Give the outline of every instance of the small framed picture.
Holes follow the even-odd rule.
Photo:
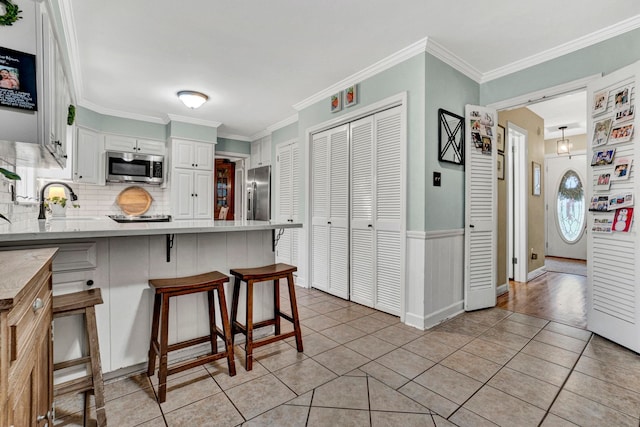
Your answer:
[[[634,105],[630,105],[629,108],[620,110],[615,113],[615,121],[616,123],[625,122],[633,119],[634,117]]]
[[[345,102],[345,107],[349,107],[354,105],[357,104],[358,99],[357,94],[358,96],[357,85],[352,85],[345,90],[345,99],[344,104]]]
[[[503,153],[498,153],[497,156],[497,176],[499,180],[504,180],[505,178],[505,157]]]
[[[617,125],[612,128],[609,138],[609,144],[613,144],[622,143],[630,141],[633,135],[634,125],[633,123],[626,123],[628,124]]]
[[[541,164],[534,162],[532,162],[532,194],[535,196],[541,196]]]
[[[498,126],[496,140],[497,149],[499,153],[504,153],[505,149],[505,129],[503,126],[499,125]]]
[[[614,111],[620,111],[618,110],[628,109],[630,105],[632,87],[628,86],[614,91],[614,99],[613,97],[614,105]]]
[[[598,166],[609,165],[613,163],[615,152],[615,148],[606,150],[594,152],[591,163],[591,166]]]
[[[594,126],[592,140],[592,146],[595,147],[605,145],[608,141],[612,123],[611,117],[606,119],[602,120],[595,123]]]
[[[606,171],[598,175],[596,183],[594,187],[594,190],[599,191],[604,191],[609,190],[611,182],[611,171]]]
[[[334,113],[340,111],[342,108],[342,92],[339,92],[331,96],[330,112]]]
[[[491,155],[492,149],[492,140],[490,137],[486,136],[482,136],[482,149],[481,153],[485,155]]]
[[[607,89],[602,91],[594,93],[592,116],[595,116],[604,112],[607,110],[608,100],[609,93]]]

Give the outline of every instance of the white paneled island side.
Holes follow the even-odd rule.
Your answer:
[[[117,375],[119,370],[136,370],[146,363],[150,335],[153,293],[148,284],[149,279],[188,276],[216,270],[228,275],[231,268],[251,267],[275,263],[273,239],[280,229],[303,227],[300,223],[282,223],[274,221],[216,221],[206,220],[119,224],[106,217],[69,218],[60,220],[30,221],[0,226],[0,250],[8,250],[20,247],[58,247],[59,251],[53,262],[53,294],[62,294],[97,287],[101,288],[104,304],[96,307],[103,372]],[[175,342],[209,334],[206,294],[182,296],[171,302],[170,312],[169,341]],[[54,324],[54,362],[79,356],[83,343],[82,325],[79,319],[69,317],[57,319]],[[265,283],[254,290],[254,320],[264,320],[273,317],[272,283]],[[227,303],[231,302],[231,282],[226,285]],[[245,316],[242,302],[238,313],[241,320]],[[65,380],[77,372],[62,372]],[[204,345],[195,349],[205,353],[209,347]],[[186,356],[178,350],[173,357]],[[244,294],[244,286],[241,292],[241,302]]]

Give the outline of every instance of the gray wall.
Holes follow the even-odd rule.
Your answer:
[[[232,139],[218,137],[217,139],[216,152],[226,152],[244,154],[250,155],[251,149],[251,143],[247,141],[244,141]]]

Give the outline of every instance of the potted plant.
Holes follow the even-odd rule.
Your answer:
[[[66,213],[65,209],[67,205],[68,199],[64,197],[60,196],[53,196],[47,198],[44,203],[46,211],[50,213],[52,217],[64,217]],[[70,205],[74,208],[79,208],[81,205],[73,203]]]
[[[20,176],[6,169],[0,167],[0,174],[1,174],[5,177],[11,180],[21,180]],[[0,213],[0,219],[7,221],[7,222],[11,222],[4,214]]]

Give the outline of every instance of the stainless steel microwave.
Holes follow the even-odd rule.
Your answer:
[[[107,151],[106,154],[106,182],[161,184],[163,180],[164,156],[132,153]]]

